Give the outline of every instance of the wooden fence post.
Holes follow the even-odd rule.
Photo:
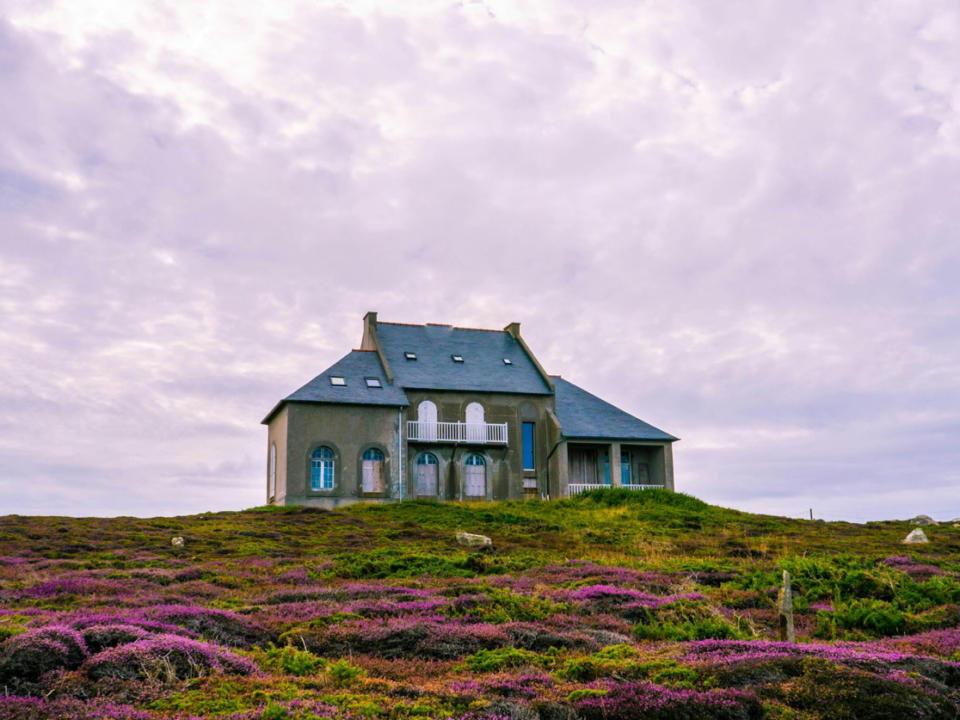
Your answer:
[[[790,575],[787,571],[783,571],[783,585],[778,594],[779,621],[780,631],[780,641],[794,643],[796,642],[795,636],[791,584],[791,579]]]

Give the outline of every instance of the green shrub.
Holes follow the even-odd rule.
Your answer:
[[[570,502],[574,504],[598,505],[608,507],[635,506],[656,506],[674,508],[694,512],[700,512],[711,509],[708,504],[694,497],[684,493],[653,489],[640,492],[618,488],[607,488],[582,492],[571,498]]]
[[[326,669],[330,676],[336,684],[342,686],[351,684],[357,679],[365,675],[366,671],[350,663],[346,660],[342,658],[328,665]]]
[[[881,600],[867,599],[857,599],[842,603],[835,604],[833,612],[819,611],[817,615],[817,627],[814,633],[815,637],[833,639],[840,638],[856,639],[860,637],[884,637],[900,634],[904,631],[906,624],[904,614],[895,605]]]
[[[531,651],[512,647],[490,650],[485,649],[464,658],[460,667],[474,672],[494,672],[505,669],[532,665],[533,666],[543,667],[549,663],[550,659]]]
[[[571,703],[592,697],[599,697],[607,695],[609,691],[604,689],[581,688],[573,691],[566,697],[566,701]]]
[[[711,617],[702,620],[694,621],[653,623],[649,624],[639,624],[633,628],[633,636],[638,640],[662,640],[681,641],[715,639],[748,639],[749,635],[739,630],[721,617]]]
[[[506,589],[481,587],[476,590],[486,596],[487,601],[468,608],[460,608],[451,605],[444,609],[444,614],[451,617],[473,616],[485,622],[501,624],[511,622],[540,622],[553,614],[569,612],[569,605],[565,603],[557,603],[531,595],[521,595]]]
[[[693,688],[697,681],[697,674],[692,670],[681,665],[674,659],[640,660],[641,654],[637,649],[627,645],[619,645],[606,648],[593,654],[568,659],[556,673],[557,678],[578,682],[591,682],[602,678],[613,677],[632,680],[646,680],[662,686]]]

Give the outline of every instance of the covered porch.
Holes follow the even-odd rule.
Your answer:
[[[658,443],[635,441],[593,442],[567,441],[567,495],[574,495],[588,490],[607,488],[621,488],[633,490],[658,489],[673,489],[672,450],[670,443]],[[614,462],[612,473],[610,458],[619,459]]]

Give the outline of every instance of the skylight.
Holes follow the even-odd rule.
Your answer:
[[[404,355],[407,360],[417,360],[417,355],[413,352],[408,351],[404,353]]]
[[[380,379],[375,377],[365,377],[366,386],[369,388],[382,388],[382,385]]]
[[[341,376],[330,376],[330,382],[332,386],[346,386],[345,378]]]
[[[503,358],[503,363],[506,365],[510,365],[514,364],[511,362],[513,361],[508,358]]]
[[[455,354],[451,356],[454,362],[461,363],[465,362],[464,361],[463,357],[460,355]]]

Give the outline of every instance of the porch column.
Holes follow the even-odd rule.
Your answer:
[[[610,473],[611,487],[617,488],[622,487],[620,462],[621,456],[620,443],[615,442],[610,444],[608,449],[609,459],[609,469]]]

